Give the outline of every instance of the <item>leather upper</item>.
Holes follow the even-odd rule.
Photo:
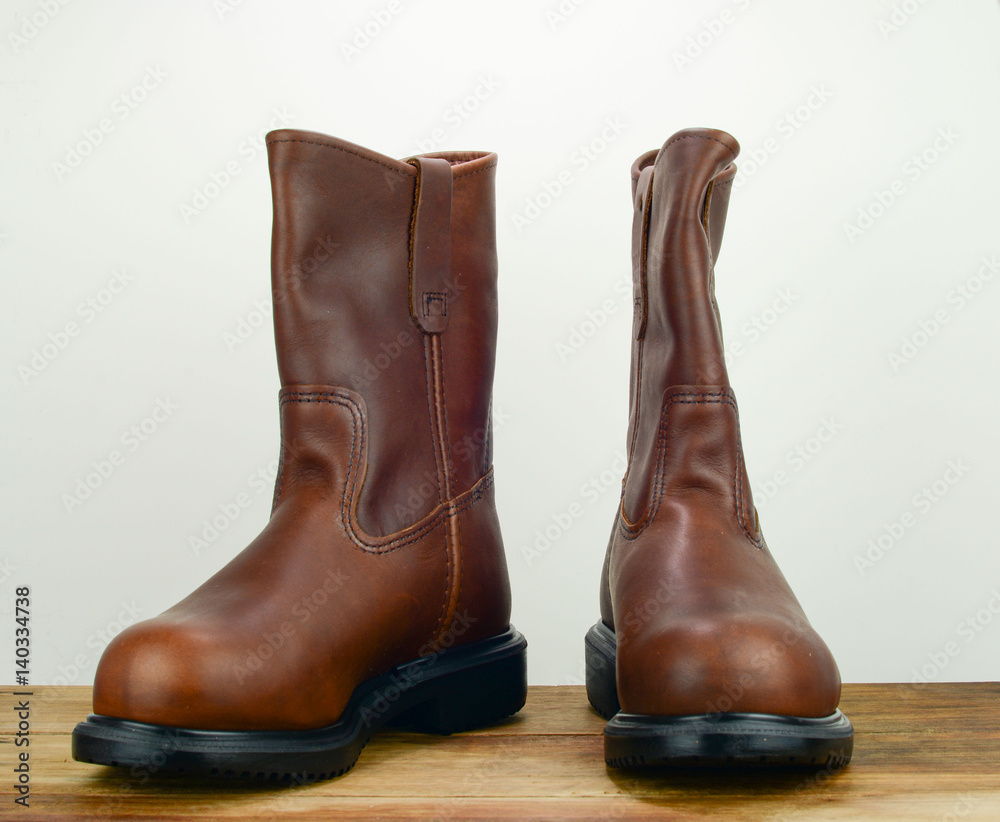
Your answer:
[[[169,726],[226,730],[293,730],[321,727],[337,720],[357,685],[411,659],[502,633],[509,627],[510,587],[493,492],[490,417],[497,317],[494,188],[496,155],[477,152],[427,155],[401,162],[326,135],[283,129],[267,136],[274,201],[272,280],[280,391],[281,457],[271,517],[259,537],[193,593],[157,617],[131,626],[113,639],[102,656],[95,679],[94,710],[98,714]]]
[[[726,132],[692,128],[672,136],[660,150],[639,157],[632,172],[635,228],[633,234],[634,302],[628,465],[619,512],[608,546],[601,586],[602,620],[616,632],[618,694],[623,712],[659,715],[687,715],[740,711],[811,717],[830,715],[839,702],[840,677],[831,653],[811,626],[769,551],[759,526],[743,458],[737,404],[726,370],[720,317],[714,290],[714,264],[720,249],[739,144]]]
[[[409,525],[441,501],[421,492],[436,475],[431,423],[428,414],[425,333],[411,311],[411,237],[417,241],[415,274],[426,276],[427,249],[437,249],[451,264],[446,285],[439,276],[431,289],[430,306],[444,306],[449,323],[442,336],[443,383],[448,390],[450,448],[459,454],[454,466],[456,487],[470,487],[489,467],[489,409],[494,371],[497,323],[495,209],[495,153],[473,152],[422,155],[450,169],[448,220],[429,218],[412,225],[415,213],[424,218],[440,193],[432,184],[424,186],[420,209],[414,209],[418,167],[322,134],[282,129],[267,136],[274,206],[272,281],[277,358],[282,385],[333,385],[356,391],[365,398],[371,423],[368,467],[358,515],[367,532],[385,536]]]

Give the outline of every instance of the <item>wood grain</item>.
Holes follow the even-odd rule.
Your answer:
[[[943,683],[926,685],[845,685],[842,706],[857,729],[854,762],[842,772],[756,774],[735,772],[683,773],[615,771],[604,766],[602,751],[603,720],[591,711],[581,686],[531,687],[525,710],[502,726],[442,738],[392,731],[375,737],[347,776],[321,783],[284,788],[241,782],[193,780],[177,776],[136,774],[74,762],[70,755],[70,731],[91,710],[89,687],[32,688],[31,769],[31,806],[28,812],[13,805],[10,772],[15,756],[10,718],[15,700],[10,689],[0,690],[0,711],[4,717],[0,739],[0,816],[27,820],[102,819],[176,820],[451,819],[499,820],[642,819],[827,820],[1000,820],[1000,683]]]

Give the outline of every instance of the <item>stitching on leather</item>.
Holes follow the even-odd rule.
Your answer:
[[[434,303],[439,303],[441,306],[441,316],[447,316],[447,292],[431,291],[425,291],[423,294],[424,301],[423,310],[423,316],[427,317],[431,316],[430,311],[430,306]]]
[[[494,161],[480,169],[473,171],[457,173],[453,175],[453,180],[471,176],[484,172],[497,167],[497,161]]]
[[[444,502],[445,490],[443,486],[444,470],[439,458],[439,450],[433,442],[433,435],[437,426],[433,403],[433,386],[434,358],[429,334],[424,336],[425,357],[425,370],[427,403],[432,441],[432,451],[434,456],[439,492],[438,496],[439,502]]]
[[[457,487],[453,455],[451,451],[450,428],[448,417],[448,405],[443,367],[443,343],[438,334],[438,347],[440,356],[434,358],[434,364],[437,371],[437,382],[440,387],[441,396],[440,400],[444,430],[439,432],[443,446],[443,458],[450,480],[450,491],[452,495]],[[455,610],[461,597],[462,547],[460,521],[456,518],[454,524],[455,532],[454,536],[455,546],[448,545],[450,538],[446,534],[446,550],[449,560],[448,568],[450,581],[451,558],[452,550],[456,554],[455,558],[456,572],[454,594]],[[452,598],[446,589],[444,618]],[[442,631],[451,627],[442,622]],[[452,611],[452,621],[456,612]]]
[[[724,142],[716,138],[703,135],[691,134],[678,136],[666,144],[662,147],[665,149],[677,142],[684,139],[700,139],[713,141],[718,143],[726,148],[735,160],[737,155],[733,149]]]
[[[453,520],[456,533],[456,550],[459,555],[456,559],[456,575],[454,589],[454,596],[455,608],[452,612],[451,619],[446,622],[451,601],[450,590],[452,559],[448,544],[449,538],[447,531],[449,524],[447,520],[445,523],[446,533],[445,537],[446,571],[446,577],[444,597],[441,614],[432,636],[435,642],[440,640],[444,633],[451,628],[461,600],[462,567],[461,556],[461,521],[457,513]]]
[[[666,484],[664,469],[666,446],[666,432],[670,409],[676,404],[724,404],[730,406],[736,416],[738,425],[738,410],[733,396],[727,391],[718,392],[686,392],[671,394],[665,402],[658,429],[657,445],[656,478],[654,482],[652,502],[642,520],[631,527],[626,523],[620,509],[618,520],[619,530],[623,538],[630,541],[635,539],[645,530],[655,517],[665,492]],[[760,548],[763,540],[755,538],[746,526],[743,514],[743,502],[742,479],[743,458],[741,437],[738,430],[737,439],[737,457],[734,481],[734,491],[737,519],[744,534],[752,544]]]
[[[319,146],[339,151],[380,166],[408,179],[412,178],[412,176],[394,167],[373,158],[354,152],[342,147],[314,141],[292,139],[268,140],[267,145],[282,143],[298,143]],[[454,174],[452,179],[458,179],[480,173],[496,167],[498,163],[494,161],[480,169],[473,171]],[[463,162],[473,162],[471,161],[459,161]]]
[[[450,427],[448,416],[448,406],[443,368],[443,344],[439,336],[438,344],[441,349],[441,357],[435,359],[434,365],[437,371],[437,381],[440,386],[442,414],[444,430],[439,433],[446,453],[442,454],[446,461],[445,468],[448,472],[450,479],[450,489],[453,494],[458,485],[454,468],[454,460],[451,452]]]
[[[738,412],[734,403],[733,408],[737,418],[737,462],[735,482],[738,489],[737,495],[738,517],[741,527],[747,537],[757,548],[761,548],[763,544],[763,534],[755,537],[745,523],[745,516],[746,510],[744,505],[745,497],[749,490],[744,481],[745,470],[743,448],[740,428],[738,422]]]
[[[370,157],[354,152],[342,147],[313,141],[292,139],[270,140],[267,145],[282,143],[299,143],[319,146],[339,151],[357,157],[385,168],[395,173],[408,179],[411,179],[411,175],[380,161]]]
[[[457,486],[451,452],[445,383],[443,371],[443,355],[441,335],[428,335],[430,364],[433,375],[431,382],[432,387],[440,390],[440,398],[435,390],[434,402],[435,410],[440,409],[440,428],[437,432],[437,437],[440,443],[442,476],[445,480],[447,486],[441,489],[443,498],[451,496]],[[450,524],[446,523],[445,545],[447,577],[443,607],[438,626],[435,630],[435,638],[438,630],[443,631],[449,627],[446,620],[451,600],[451,583],[452,551],[461,552],[460,532],[454,534],[458,544],[452,545],[453,537],[447,532]],[[460,596],[460,556],[455,557],[456,573],[454,592],[457,608],[457,601]],[[433,427],[437,428],[437,416]],[[435,459],[439,449],[435,447]]]
[[[458,560],[456,574],[455,597],[455,608],[452,619],[452,625],[454,622],[454,614],[457,614],[459,606],[462,600],[462,587],[464,576],[464,559],[462,533],[461,518],[456,516],[455,521],[455,529],[458,541],[457,544],[457,554]]]
[[[448,545],[448,528],[447,521],[445,521],[445,531],[444,538],[445,548],[444,552],[446,561],[445,574],[445,578],[443,588],[442,604],[439,616],[431,635],[432,640],[437,640],[443,628],[448,609],[450,584],[451,580],[451,552]]]
[[[444,404],[443,393],[443,382],[439,375],[440,347],[441,343],[439,335],[428,335],[425,339],[427,355],[429,363],[428,376],[428,401],[430,409],[433,393],[433,402],[431,426],[432,434],[436,431],[438,440],[447,447],[447,431],[438,430],[437,406]],[[452,554],[450,542],[449,525],[446,520],[444,528],[444,550],[446,562],[446,573],[441,611],[431,638],[437,640],[445,628],[451,590]],[[440,456],[439,472],[439,484],[444,483],[439,490],[439,497],[443,502],[454,486],[446,475],[449,470],[448,454],[442,452]],[[436,464],[438,459],[439,446],[432,442]],[[436,388],[441,385],[442,396],[439,402]],[[440,420],[444,423],[443,413]]]
[[[385,541],[366,541],[359,536],[359,530],[355,528],[348,501],[356,495],[357,476],[360,466],[360,459],[355,463],[355,451],[359,441],[363,452],[365,440],[365,429],[360,407],[351,397],[335,392],[286,392],[279,397],[279,407],[291,402],[300,403],[325,403],[339,405],[348,409],[352,418],[352,432],[351,455],[341,500],[342,515],[348,535],[355,544],[370,553],[382,554],[389,553],[418,540],[437,527],[450,516],[455,516],[469,509],[482,500],[486,492],[494,483],[495,476],[492,470],[471,488],[448,502],[437,514],[409,535]],[[358,432],[360,426],[360,438]]]
[[[727,180],[721,183],[715,183],[715,188],[718,189],[732,184],[735,179],[735,174]]]
[[[424,333],[425,364],[425,380],[432,445],[439,488],[438,499],[440,503],[447,503],[454,492],[455,485],[448,446],[446,409],[441,407],[444,403],[443,377],[440,372],[441,343],[439,335]],[[417,181],[414,187],[413,209],[409,234],[409,293],[411,314],[415,316],[419,310],[423,318],[430,317],[430,308],[432,301],[440,301],[443,316],[447,316],[447,299],[443,293],[431,291],[422,293],[422,305],[418,308],[415,301],[417,285],[415,259],[415,242],[424,183],[421,163],[416,157],[409,161],[417,170]],[[445,519],[444,549],[446,562],[446,574],[441,611],[433,633],[435,640],[446,627],[452,591],[452,549],[449,522]],[[422,332],[427,332],[425,328],[418,320],[417,324]],[[438,385],[442,394],[438,398]]]
[[[619,526],[626,539],[632,539],[638,536],[651,522],[658,510],[665,488],[665,479],[663,475],[663,465],[665,461],[666,429],[670,410],[674,404],[713,404],[727,401],[718,399],[698,400],[685,400],[684,397],[729,397],[725,392],[683,392],[669,395],[663,407],[657,433],[657,457],[655,465],[655,478],[653,488],[653,498],[643,518],[636,525],[627,526],[622,517],[619,517]]]

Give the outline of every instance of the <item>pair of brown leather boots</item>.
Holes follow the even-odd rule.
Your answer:
[[[526,641],[510,624],[510,586],[493,489],[491,403],[497,327],[497,268],[494,195],[496,154],[445,151],[399,161],[322,134],[282,129],[266,137],[274,202],[272,264],[274,320],[280,378],[281,456],[269,523],[254,542],[187,598],[160,615],[126,629],[106,648],[95,676],[94,711],[73,733],[73,757],[92,763],[243,777],[308,780],[337,776],[351,767],[372,733],[388,723],[446,735],[499,721],[519,711],[526,698]],[[765,544],[753,503],[743,458],[736,401],[727,376],[714,279],[739,144],[723,131],[694,129],[680,132],[632,166],[634,307],[627,472],[602,574],[599,620],[585,637],[588,698],[609,721],[605,731],[606,761],[613,766],[753,764],[837,767],[850,761],[854,729],[838,708],[841,680],[831,653],[810,625]]]

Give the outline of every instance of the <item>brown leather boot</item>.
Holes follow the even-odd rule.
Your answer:
[[[281,129],[267,136],[274,205],[272,268],[275,334],[280,378],[281,458],[270,521],[254,542],[180,604],[119,634],[105,650],[96,673],[93,713],[73,731],[73,757],[88,762],[246,777],[323,779],[351,768],[371,733],[391,721],[431,732],[449,733],[497,721],[520,710],[526,696],[525,639],[509,625],[510,587],[493,490],[491,412],[497,321],[495,217],[495,153],[436,153],[399,161],[322,134]]]
[[[621,503],[606,554],[600,597],[602,619],[586,635],[587,693],[596,710],[610,720],[605,730],[605,755],[608,765],[845,765],[851,758],[854,728],[838,709],[841,679],[831,653],[811,626],[766,546],[752,501],[743,457],[736,400],[727,376],[719,314],[714,292],[714,262],[718,257],[739,146],[729,134],[705,128],[677,132],[660,150],[643,154],[632,167],[634,307],[630,410],[627,440],[629,457]]]

